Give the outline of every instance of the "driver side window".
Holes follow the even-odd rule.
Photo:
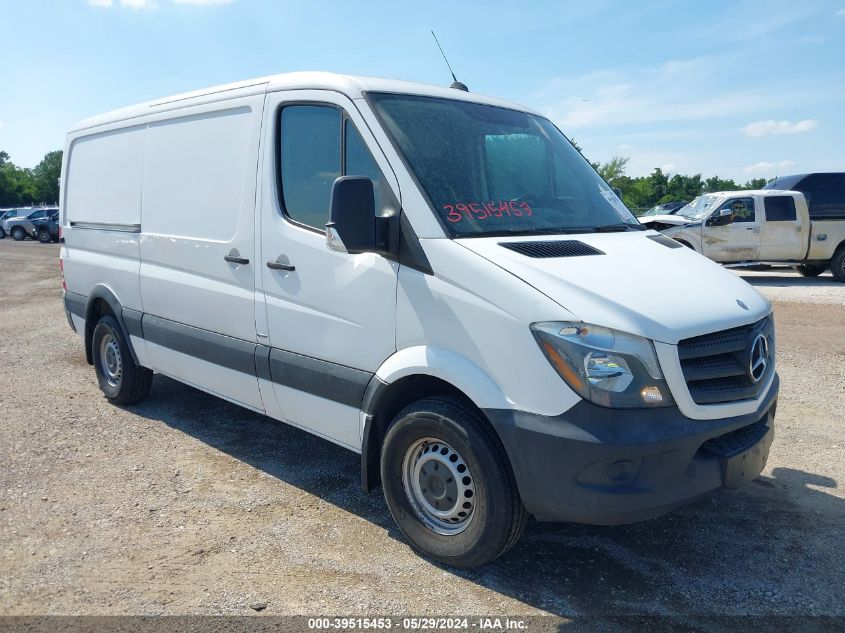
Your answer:
[[[732,198],[723,203],[716,212],[717,214],[724,209],[729,209],[733,212],[734,218],[734,223],[754,223],[756,220],[754,201],[752,197],[745,197],[741,198]]]
[[[360,175],[369,177],[373,181],[376,214],[397,209],[398,205],[386,180],[360,134],[342,110],[332,105],[317,104],[300,105],[296,104],[283,107],[279,119],[279,151],[282,212],[293,222],[322,232],[329,219],[329,208],[333,183],[340,175]]]

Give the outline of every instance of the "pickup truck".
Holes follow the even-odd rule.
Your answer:
[[[46,218],[35,220],[32,222],[33,228],[32,235],[33,239],[37,239],[42,243],[49,243],[55,240],[59,241],[59,211],[55,210]]]
[[[845,218],[811,218],[804,194],[794,191],[765,189],[761,190],[715,192],[702,195],[672,215],[660,215],[640,218],[641,223],[654,229],[717,262],[728,264],[793,264],[803,276],[817,276],[829,267],[836,281],[845,282]]]
[[[22,241],[29,236],[36,240],[35,223],[46,219],[58,212],[58,208],[50,207],[31,210],[29,209],[20,210],[24,213],[29,212],[27,215],[21,215],[4,219],[0,225],[6,234],[8,234],[16,241]]]

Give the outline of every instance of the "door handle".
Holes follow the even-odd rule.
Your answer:
[[[228,255],[223,257],[226,262],[243,265],[249,264],[250,260],[247,258],[232,255]]]
[[[274,270],[295,271],[295,266],[290,264],[283,263],[276,261],[267,261],[266,263],[267,267]]]

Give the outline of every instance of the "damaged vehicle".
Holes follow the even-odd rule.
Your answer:
[[[673,215],[641,218],[642,223],[719,263],[728,264],[792,264],[802,276],[818,276],[829,268],[837,281],[845,282],[845,218],[811,218],[805,197],[801,192],[770,189],[762,190],[715,192],[700,196]]]

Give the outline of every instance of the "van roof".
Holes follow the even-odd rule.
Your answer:
[[[531,109],[521,105],[492,97],[441,86],[393,79],[347,75],[316,71],[279,74],[216,86],[166,97],[119,109],[82,120],[71,127],[70,132],[74,132],[188,106],[219,100],[283,90],[297,90],[312,89],[329,90],[342,93],[351,99],[361,99],[365,92],[386,92],[447,98],[499,106],[538,114]]]

